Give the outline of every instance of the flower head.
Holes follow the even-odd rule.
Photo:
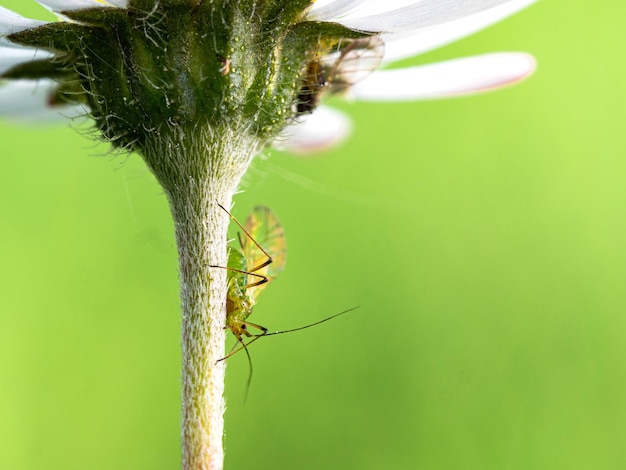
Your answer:
[[[63,116],[91,115],[104,137],[118,147],[140,150],[153,132],[168,124],[211,126],[233,125],[258,139],[261,146],[271,143],[297,151],[311,151],[338,142],[348,134],[351,125],[345,115],[320,104],[324,96],[339,92],[354,100],[413,100],[455,96],[500,87],[527,77],[535,67],[532,57],[523,53],[495,53],[404,69],[385,70],[385,65],[441,46],[482,29],[529,5],[533,0],[278,0],[243,0],[239,2],[194,0],[37,0],[42,5],[58,15],[62,21],[51,23],[29,19],[0,6],[0,77],[11,81],[0,88],[0,116],[16,119],[53,119]]]

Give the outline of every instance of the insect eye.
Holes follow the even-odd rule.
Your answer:
[[[241,325],[242,330],[246,330],[247,328],[246,324],[245,323]]]

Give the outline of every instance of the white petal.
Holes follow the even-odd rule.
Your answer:
[[[280,150],[287,150],[296,153],[303,154],[317,152],[337,145],[347,138],[351,130],[351,122],[344,114],[331,108],[324,106],[320,106],[311,114],[304,117],[301,121],[288,126],[274,143],[274,147]]]
[[[429,28],[425,28],[407,36],[395,35],[382,35],[385,42],[385,55],[383,59],[384,64],[427,52],[477,32],[511,15],[535,2],[537,0],[513,0],[507,3],[461,19],[445,23]]]
[[[0,119],[16,122],[45,122],[56,121],[87,114],[82,106],[56,106],[52,107],[48,105],[50,97],[54,91],[56,83],[50,80],[41,80],[37,81],[27,80],[16,80],[0,86]]]
[[[22,46],[12,42],[5,38],[1,37],[0,38],[0,47],[17,48],[24,47]]]
[[[29,29],[38,27],[47,23],[42,21],[34,20],[26,18],[12,11],[0,6],[0,37],[5,36]]]
[[[456,96],[484,91],[512,84],[528,76],[535,70],[535,59],[526,53],[493,53],[421,66],[401,69],[376,72],[362,82],[353,86],[350,91],[350,96],[360,100],[375,101],[391,101],[420,100]]]
[[[407,32],[463,18],[495,7],[505,3],[510,0],[422,0],[417,3],[375,15],[358,18],[344,18],[338,22],[350,28],[366,31],[391,33],[398,32]]]
[[[16,46],[12,47],[4,47],[0,46],[0,75],[1,75],[11,68],[21,63],[49,58],[53,56],[53,54],[42,50]]]
[[[0,116],[22,116],[37,112],[48,107],[47,104],[51,95],[54,91],[56,84],[51,80],[46,80],[37,81],[27,80],[14,80],[0,86]]]
[[[37,0],[38,3],[51,10],[56,12],[63,11],[67,11],[84,9],[102,7],[118,6],[123,7],[127,6],[127,0],[50,0]]]
[[[354,12],[350,17],[362,17],[378,15],[419,3],[420,0],[373,0],[366,5]]]
[[[307,18],[308,20],[323,21],[330,21],[335,20],[356,10],[361,8],[366,4],[370,3],[374,0],[335,0],[335,1],[323,3],[318,1],[313,5]]]
[[[112,6],[122,8],[126,8],[128,5],[128,0],[107,0],[107,3],[111,4]]]

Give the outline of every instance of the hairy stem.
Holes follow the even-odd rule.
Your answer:
[[[220,202],[229,204],[232,195],[225,191],[219,195],[216,191],[198,192],[190,197],[172,198],[172,210],[175,220],[180,269],[182,322],[182,424],[181,434],[183,449],[183,470],[222,469],[223,455],[222,443],[224,403],[224,384],[225,362],[215,362],[224,356],[226,279],[224,271],[208,268],[209,264],[226,265],[227,220],[213,197],[220,197]],[[213,187],[220,182],[214,182]]]
[[[223,465],[223,430],[225,361],[215,362],[225,356],[225,332],[227,283],[225,270],[209,268],[209,265],[227,266],[227,239],[228,217],[217,203],[230,208],[234,191],[258,147],[258,143],[243,132],[226,129],[206,129],[185,133],[178,129],[160,133],[159,144],[147,150],[143,155],[167,193],[175,225],[180,267],[182,326],[182,439],[183,470],[207,470],[221,469]]]

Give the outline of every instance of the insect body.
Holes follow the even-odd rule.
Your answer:
[[[226,269],[228,273],[228,279],[226,328],[230,329],[237,341],[229,353],[216,362],[223,361],[243,349],[247,355],[250,369],[246,390],[246,395],[252,379],[252,362],[247,347],[259,338],[301,330],[325,322],[355,309],[349,309],[316,322],[296,328],[286,330],[270,332],[265,327],[248,321],[250,315],[259,295],[284,267],[286,256],[284,232],[274,213],[264,205],[255,207],[246,222],[245,227],[221,205],[220,206],[247,236],[243,239],[239,233],[239,248],[230,247],[228,267],[211,265],[210,267]],[[249,328],[258,329],[260,333],[250,333]],[[247,343],[245,338],[251,338]]]
[[[379,67],[384,53],[384,41],[378,36],[370,36],[364,38],[343,40],[333,46],[330,52],[322,56],[318,52],[312,61],[307,64],[303,73],[302,84],[297,96],[296,109],[298,114],[311,113],[318,106],[323,93],[327,90],[333,93],[343,92],[352,85],[365,78]]]
[[[284,268],[286,257],[286,252],[284,232],[274,213],[265,206],[256,206],[249,216],[244,226],[221,205],[220,206],[247,236],[243,239],[239,233],[239,248],[230,247],[228,267],[211,265],[211,267],[226,269],[228,273],[227,309],[226,326],[234,335],[237,342],[231,351],[217,362],[227,359],[243,349],[247,352],[247,346],[262,337],[292,332],[308,328],[327,321],[351,311],[358,307],[346,310],[308,325],[286,330],[270,332],[265,327],[248,321],[259,295],[267,286]],[[260,333],[250,333],[249,328],[258,329]],[[244,338],[252,338],[246,343]]]
[[[249,216],[244,227],[229,213],[230,218],[244,231],[246,238],[239,237],[239,249],[231,247],[229,254],[228,271],[227,313],[226,326],[233,334],[244,349],[246,345],[242,337],[254,337],[250,342],[268,333],[267,329],[259,325],[247,321],[259,295],[284,267],[286,258],[285,238],[283,230],[274,213],[268,208],[264,206],[256,206]],[[248,331],[250,326],[261,331],[261,335],[254,335]],[[236,350],[227,355],[223,360],[238,351]]]

